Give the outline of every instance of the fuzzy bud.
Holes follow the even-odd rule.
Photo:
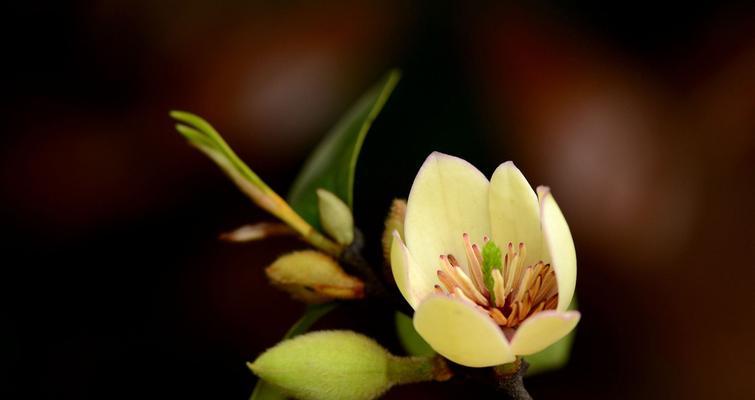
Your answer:
[[[253,362],[248,364],[253,373],[294,398],[305,400],[370,400],[379,397],[395,384],[435,380],[439,370],[444,379],[448,379],[447,369],[439,368],[437,359],[424,357],[395,357],[370,338],[350,331],[320,331],[299,336],[282,342],[266,351]]]
[[[310,250],[289,253],[280,257],[266,269],[266,274],[274,285],[290,293],[294,297],[308,303],[320,303],[335,299],[356,299],[364,297],[364,285],[362,281],[345,273],[335,260],[325,254]]]
[[[320,221],[325,232],[342,245],[349,245],[354,239],[354,225],[352,213],[349,207],[339,198],[335,194],[323,189],[317,189],[316,194],[317,192]]]

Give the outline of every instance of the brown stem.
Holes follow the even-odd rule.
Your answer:
[[[496,391],[506,394],[507,398],[514,400],[531,400],[532,398],[525,388],[522,379],[529,365],[524,359],[519,358],[513,363],[491,368],[471,368],[448,362],[455,378],[472,381],[478,384],[494,387]]]
[[[355,228],[353,243],[347,247],[343,251],[340,255],[339,262],[348,272],[353,273],[363,279],[365,286],[365,297],[383,297],[387,295],[386,286],[379,278],[375,271],[362,255],[362,249],[364,244],[364,240],[361,231]]]
[[[364,283],[364,300],[372,304],[378,304],[382,307],[389,307],[393,309],[398,310],[408,315],[412,315],[413,311],[411,307],[399,293],[398,290],[390,290],[383,279],[378,275],[377,271],[362,255],[362,251],[364,240],[361,231],[355,228],[355,233],[354,240],[351,245],[344,249],[339,259],[339,263],[347,272],[356,276],[362,279]]]
[[[499,367],[493,368],[496,374],[497,382],[496,389],[507,394],[512,400],[532,400],[523,383],[523,377],[530,365],[523,359],[518,357],[517,362],[513,363],[514,368],[509,368],[507,369]],[[512,365],[511,363],[506,366]],[[518,363],[518,369],[516,366]]]

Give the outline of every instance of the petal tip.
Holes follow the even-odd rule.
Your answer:
[[[512,160],[508,160],[508,161],[501,163],[498,168],[502,168],[511,169],[517,171],[521,173],[521,172],[519,169]]]
[[[523,177],[522,173],[512,160],[508,160],[508,161],[502,163],[498,166],[494,172],[494,177],[496,174],[496,172],[509,170],[514,172],[517,173]]]
[[[424,163],[429,163],[427,162],[434,161],[444,159],[449,159],[458,158],[451,155],[437,151],[434,151],[429,154]]]
[[[537,195],[541,202],[546,196],[551,195],[550,186],[541,185],[536,188]]]
[[[580,312],[575,310],[570,310],[572,311],[567,311],[562,313],[562,318],[568,321],[575,320],[579,321],[581,318],[581,314]]]

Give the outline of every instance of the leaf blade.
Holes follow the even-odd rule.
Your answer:
[[[301,235],[303,239],[315,247],[331,255],[338,256],[342,250],[342,246],[327,238],[295,212],[290,206],[241,160],[209,122],[194,114],[184,111],[172,110],[169,115],[178,122],[175,126],[176,130],[187,139],[190,144],[201,151],[216,163],[237,186],[256,204],[280,219]]]
[[[306,161],[299,175],[294,182],[288,196],[288,202],[308,223],[317,228],[321,228],[318,216],[316,189],[322,188],[335,194],[345,202],[349,207],[353,209],[353,196],[354,174],[360,150],[370,126],[383,107],[400,77],[400,71],[392,70],[358,100],[330,131]]]

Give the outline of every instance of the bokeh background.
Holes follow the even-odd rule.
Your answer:
[[[403,69],[402,81],[369,134],[357,169],[355,215],[376,255],[382,220],[392,197],[406,196],[416,170],[429,152],[437,150],[464,157],[489,174],[501,162],[512,158],[534,184],[550,184],[572,228],[579,257],[578,293],[582,315],[571,363],[563,370],[527,380],[535,398],[584,399],[755,398],[755,314],[753,304],[755,245],[755,8],[751,3],[691,2],[585,2],[426,2],[382,1],[278,2],[114,1],[89,2],[14,2],[3,7],[3,129],[0,164],[4,258],[2,271],[2,397],[44,399],[247,398],[256,380],[243,365],[281,337],[304,307],[267,285],[262,271],[280,252],[304,246],[288,238],[243,245],[218,242],[217,235],[245,223],[270,219],[247,201],[217,169],[176,134],[166,112],[179,107],[209,118],[247,162],[277,190],[284,194],[307,154],[356,97],[393,66]],[[376,330],[383,344],[398,352],[385,317],[357,309],[329,317],[322,324]],[[386,398],[455,398],[492,393],[451,383],[395,388]]]

